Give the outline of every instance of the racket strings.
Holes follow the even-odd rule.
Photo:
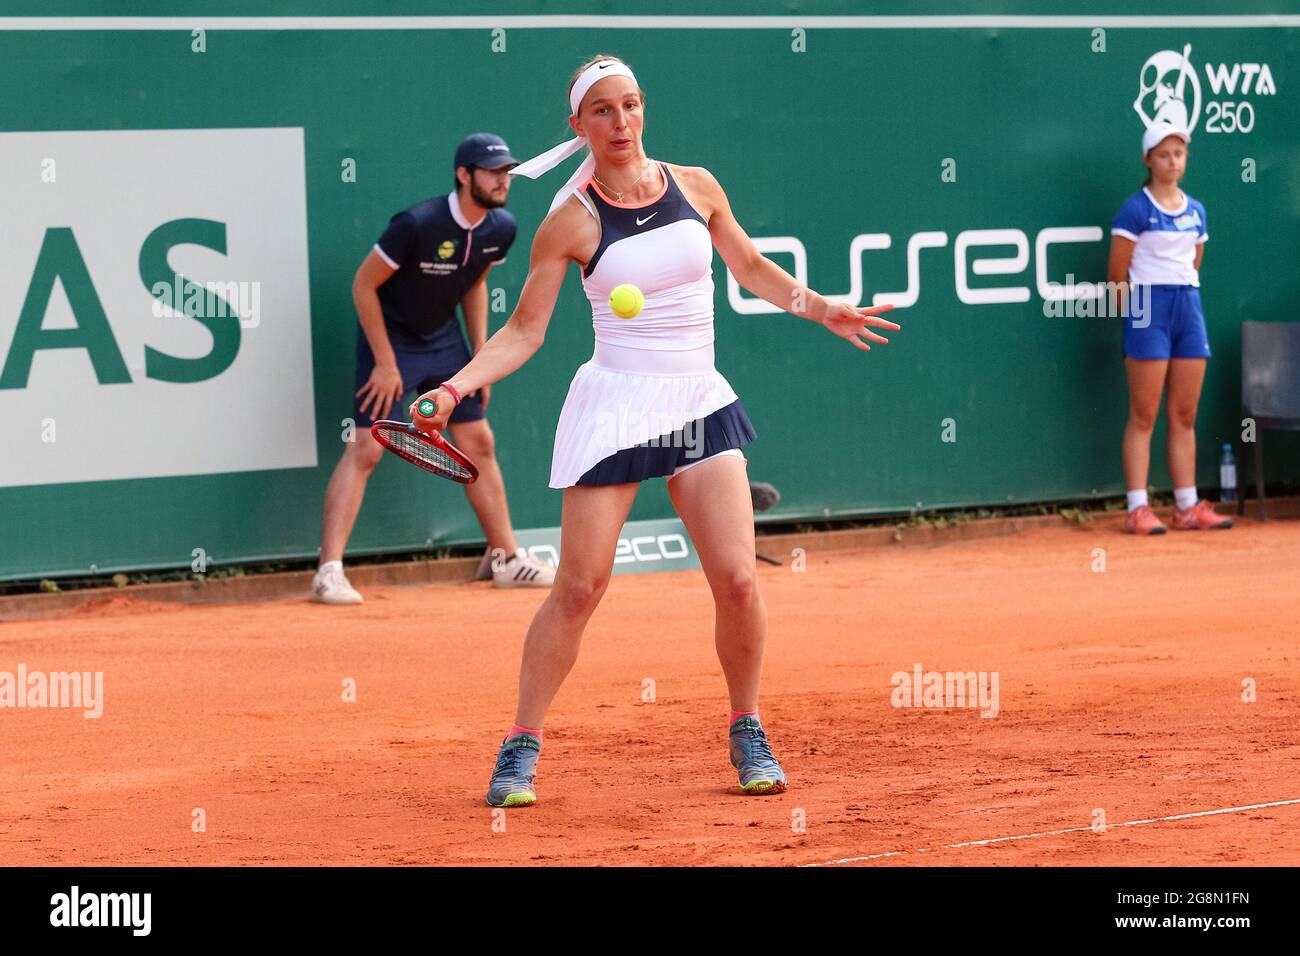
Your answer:
[[[475,476],[464,464],[444,450],[424,439],[403,429],[383,429],[384,438],[393,450],[416,465],[457,478],[470,479]]]

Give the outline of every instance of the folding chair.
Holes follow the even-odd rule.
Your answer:
[[[1255,421],[1253,465],[1260,522],[1266,520],[1262,439],[1265,430],[1300,430],[1300,323],[1286,323],[1243,321],[1242,326],[1242,415]],[[1238,495],[1238,514],[1244,514],[1244,496]],[[1244,440],[1239,460],[1244,464],[1246,457]]]

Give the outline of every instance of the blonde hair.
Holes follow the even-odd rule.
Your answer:
[[[619,57],[605,54],[598,54],[579,66],[572,76],[566,92],[566,97],[571,95],[574,86],[584,71],[597,63],[605,61],[611,61],[626,65]],[[645,92],[638,86],[638,93],[643,107],[645,104]]]

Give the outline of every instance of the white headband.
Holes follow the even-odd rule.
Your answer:
[[[586,137],[578,136],[568,141],[560,144],[511,169],[510,175],[521,175],[536,179],[582,149],[590,147]],[[610,76],[624,76],[636,83],[636,78],[629,67],[617,61],[603,60],[592,64],[579,76],[570,93],[571,114],[576,116],[582,100],[596,82]],[[594,174],[595,158],[589,151],[583,162],[555,196],[548,211],[553,211]]]

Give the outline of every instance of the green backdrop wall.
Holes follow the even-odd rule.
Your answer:
[[[1300,118],[1295,16],[1248,21],[1280,9],[1259,4],[1207,25],[1208,4],[1150,3],[1140,24],[1113,15],[1067,20],[1068,4],[1007,4],[962,23],[819,19],[858,13],[848,3],[747,4],[749,14],[730,16],[728,5],[676,3],[637,8],[675,19],[629,26],[611,4],[511,4],[498,13],[502,34],[471,4],[222,4],[221,15],[250,17],[232,25],[207,16],[203,4],[138,5],[138,15],[174,18],[149,24],[56,23],[54,18],[122,14],[121,3],[8,4],[4,16],[47,18],[39,22],[0,20],[1,132],[301,129],[316,466],[0,486],[0,579],[185,565],[199,546],[217,563],[315,554],[324,486],[341,451],[341,420],[350,414],[356,320],[350,297],[352,273],[393,212],[450,187],[452,149],[462,134],[483,128],[504,134],[517,156],[533,156],[565,134],[567,76],[587,56],[610,51],[629,61],[648,94],[646,144],[650,156],[712,169],[752,237],[796,237],[805,249],[810,286],[837,295],[851,288],[850,243],[861,234],[889,234],[891,247],[859,253],[863,296],[908,288],[907,243],[915,233],[943,231],[947,243],[920,251],[917,302],[894,313],[904,330],[868,355],[790,315],[738,314],[729,303],[725,267],[715,258],[718,365],[745,401],[760,437],[749,449],[751,474],[782,489],[774,520],[1120,493],[1119,442],[1127,408],[1117,319],[1046,316],[1035,278],[1042,229],[1093,226],[1107,239],[1051,246],[1049,278],[1104,279],[1110,220],[1124,198],[1141,186],[1139,94],[1143,64],[1157,51],[1190,49],[1200,100],[1185,189],[1207,205],[1209,236],[1201,285],[1213,350],[1199,418],[1199,483],[1217,484],[1216,445],[1239,437],[1240,320],[1289,320],[1300,288]],[[518,527],[558,525],[561,494],[547,488],[552,432],[571,374],[591,353],[590,315],[575,273],[570,273],[538,357],[495,389],[490,413]],[[351,544],[356,553],[475,541],[480,533],[459,489],[387,460],[375,476]],[[520,223],[518,244],[490,281],[513,307],[526,273],[528,244],[563,176],[558,171],[538,182],[516,181],[508,204]],[[174,384],[138,416],[100,422],[109,433],[166,435],[187,425],[187,385]],[[1012,274],[976,274],[972,261],[1015,254],[1012,244],[970,249],[960,278],[957,235],[968,230],[1020,230],[1028,246],[1027,264]],[[12,454],[45,415],[32,389],[9,389],[0,455]],[[397,25],[259,22],[271,12],[286,15],[413,15],[450,18]],[[7,352],[31,271],[0,286],[0,361]],[[958,286],[1028,288],[1024,302],[970,305],[959,298]],[[644,486],[632,518],[672,514],[661,481]],[[1269,478],[1294,477],[1300,446],[1277,439]],[[883,4],[871,14],[957,14],[952,4]],[[83,373],[56,384],[93,402],[98,386],[87,362]],[[295,429],[304,416],[285,405],[266,407],[271,429]],[[1242,88],[1247,64],[1266,64],[1275,92]],[[70,223],[43,219],[24,205],[23,237]],[[1211,72],[1240,66],[1234,93],[1212,89]],[[1250,132],[1223,132],[1225,110],[1236,116],[1250,103]],[[1160,428],[1151,483],[1167,487]],[[549,26],[532,15],[586,15],[580,25]],[[194,52],[191,26],[206,26],[205,52]],[[280,225],[270,214],[258,227],[272,242]],[[726,28],[692,18],[728,14]],[[956,441],[943,441],[944,419],[952,419]],[[131,316],[109,315],[115,332]],[[340,174],[355,159],[355,183]],[[90,270],[97,287],[115,281]]]

